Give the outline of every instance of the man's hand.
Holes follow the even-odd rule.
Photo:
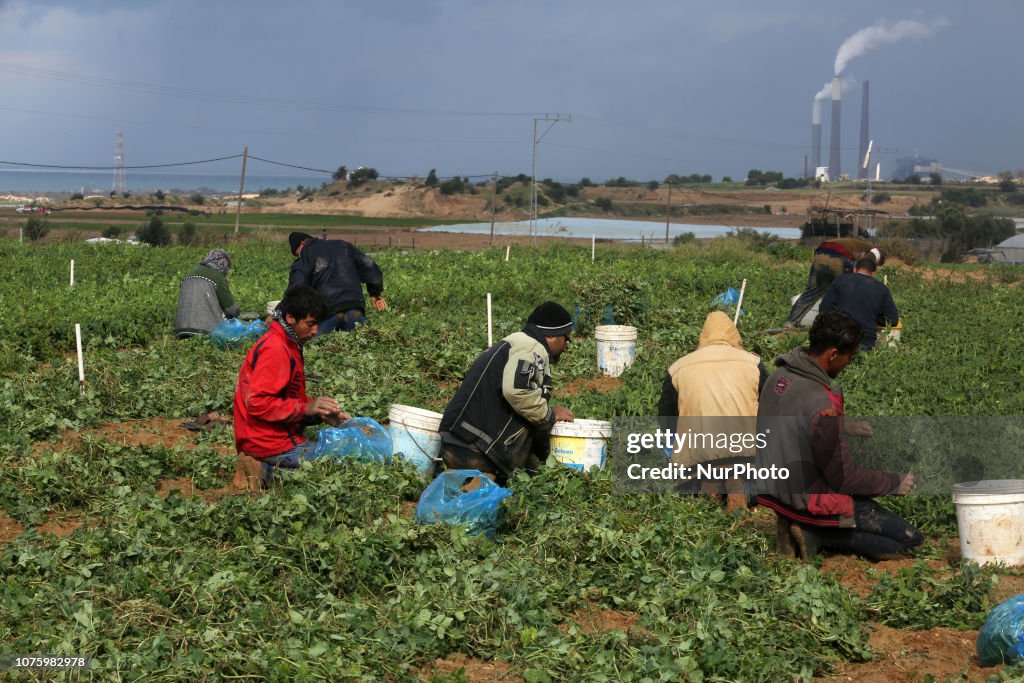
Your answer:
[[[382,297],[374,296],[370,296],[371,302],[374,309],[378,312],[382,312],[386,310],[388,306],[386,300]]]
[[[309,402],[306,407],[306,415],[312,417],[318,417],[332,426],[337,426],[350,417],[340,409],[339,405],[333,398],[320,396]]]
[[[870,423],[866,421],[845,421],[845,432],[847,436],[868,437],[873,437],[873,429]]]
[[[900,483],[896,494],[901,496],[906,495],[914,489],[916,485],[916,479],[914,475],[910,473],[908,473],[901,476]]]
[[[570,422],[574,421],[574,415],[572,411],[567,408],[560,406],[553,407],[554,419],[557,422]]]

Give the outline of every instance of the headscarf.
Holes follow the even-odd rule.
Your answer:
[[[272,314],[273,319],[281,325],[288,337],[302,348],[303,344],[299,339],[293,329],[285,320],[284,315],[279,308],[275,308]]]
[[[231,259],[228,253],[221,249],[211,249],[200,263],[200,265],[209,267],[220,272],[226,276],[231,266]]]

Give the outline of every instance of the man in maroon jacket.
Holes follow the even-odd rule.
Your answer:
[[[777,370],[766,380],[759,398],[757,432],[768,436],[765,446],[758,448],[755,467],[785,469],[790,476],[763,481],[758,501],[778,514],[777,547],[783,553],[797,550],[805,560],[822,548],[858,554],[875,560],[907,557],[924,539],[919,531],[872,499],[879,495],[907,495],[917,484],[913,475],[861,468],[851,460],[845,435],[869,437],[873,434],[868,423],[845,422],[842,392],[831,383],[858,353],[861,336],[860,325],[846,312],[837,308],[818,314],[809,332],[809,347],[797,349],[776,359]]]
[[[239,488],[250,488],[257,477],[264,488],[272,483],[276,469],[296,469],[302,460],[312,454],[316,442],[307,440],[303,433],[305,426],[323,421],[335,427],[348,417],[332,397],[309,398],[306,393],[302,346],[317,333],[318,323],[328,315],[322,298],[315,290],[305,285],[297,285],[288,289],[273,316],[270,328],[250,349],[240,370],[234,401],[234,431],[239,460],[233,484]]]

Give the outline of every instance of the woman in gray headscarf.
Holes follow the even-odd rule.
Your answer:
[[[185,275],[180,284],[175,323],[175,332],[178,339],[198,335],[208,335],[216,324],[228,318],[236,317],[240,310],[229,289],[226,277],[231,265],[230,255],[222,249],[213,249],[201,260],[199,264]]]

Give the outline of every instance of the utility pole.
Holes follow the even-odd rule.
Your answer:
[[[489,246],[493,246],[494,237],[495,217],[496,212],[498,172],[496,170],[493,174],[492,205],[491,217],[490,236]]]
[[[240,212],[242,201],[242,196],[244,192],[244,183],[246,170],[247,154],[247,144],[244,148],[242,168],[240,182],[240,187],[236,209],[236,218],[234,232],[236,236],[239,232]]]
[[[535,242],[534,226],[537,219],[537,195],[536,174],[537,146],[540,141],[551,129],[558,121],[566,121],[571,122],[571,114],[564,117],[560,114],[546,114],[542,117],[533,118],[533,143],[532,166],[532,193],[530,228],[531,241]],[[550,123],[538,138],[537,132],[538,123],[543,121]]]
[[[671,203],[671,199],[672,183],[666,179],[666,183],[668,187],[668,195],[666,205],[665,244],[669,244],[669,229],[670,225]]]

